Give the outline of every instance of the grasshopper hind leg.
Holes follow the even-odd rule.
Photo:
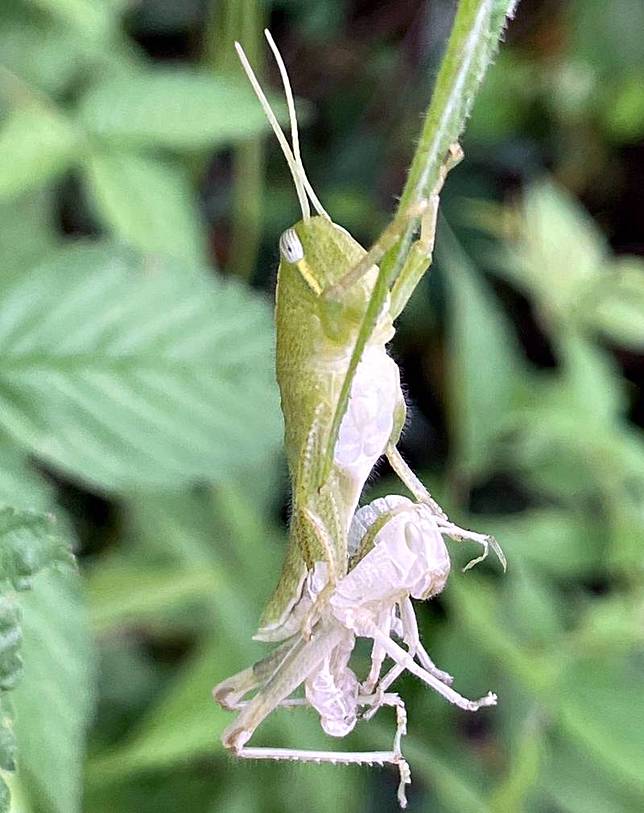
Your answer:
[[[365,765],[369,766],[391,764],[399,770],[399,785],[397,795],[400,806],[403,810],[407,807],[406,786],[411,783],[411,773],[409,765],[406,760],[401,754],[394,751],[380,751],[348,752],[264,747],[244,747],[237,752],[235,756],[251,759],[262,759],[278,761],[304,762],[356,765]]]
[[[375,695],[363,695],[358,697],[358,705],[370,706],[377,701],[376,710],[384,706],[394,707],[396,717],[396,728],[391,751],[329,751],[300,749],[244,746],[236,751],[236,756],[249,759],[261,759],[282,761],[305,762],[356,765],[381,765],[390,764],[398,770],[399,780],[397,796],[401,809],[407,808],[406,788],[411,782],[411,771],[408,763],[402,754],[401,745],[402,738],[407,732],[407,717],[405,705],[401,698],[395,693],[379,693]],[[362,715],[362,719],[370,719],[371,715]]]

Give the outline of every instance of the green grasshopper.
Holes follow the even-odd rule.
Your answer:
[[[407,417],[398,368],[385,349],[394,334],[393,324],[430,263],[436,223],[439,189],[419,207],[398,217],[367,253],[344,228],[333,223],[310,185],[301,159],[294,102],[286,67],[268,30],[266,36],[280,68],[291,118],[292,151],[240,45],[236,45],[241,62],[273,128],[291,171],[303,218],[282,234],[276,294],[276,369],[285,424],[285,445],[292,486],[292,510],[288,548],[281,577],[260,621],[257,640],[284,640],[302,621],[292,618],[306,575],[318,560],[329,563],[330,588],[347,569],[347,533],[364,485],[376,461],[385,453],[391,465],[417,500],[431,503],[438,514],[443,514],[399,454],[396,447]],[[373,293],[378,271],[376,264],[419,211],[422,218],[421,234],[387,299],[385,308],[378,316],[355,370],[350,369],[353,351]],[[456,147],[447,158],[441,183],[448,171],[461,157]],[[340,402],[343,387],[351,390],[344,407]],[[318,214],[311,217],[309,199]]]
[[[361,564],[361,572],[387,580],[382,563],[396,564],[386,552],[399,544],[400,534],[383,544],[378,565],[372,566],[376,537],[396,512],[375,519],[358,558],[350,556],[348,539],[362,490],[377,460],[384,454],[400,479],[436,524],[436,533],[481,544],[484,552],[467,567],[485,558],[490,545],[504,562],[495,540],[454,526],[401,457],[397,445],[407,417],[398,368],[385,349],[395,333],[393,325],[431,262],[440,191],[448,171],[463,157],[457,145],[446,155],[439,183],[429,198],[398,214],[368,252],[343,228],[332,222],[310,184],[301,159],[294,101],[285,65],[269,32],[264,32],[280,69],[289,111],[292,145],[287,139],[240,45],[236,43],[238,55],[276,136],[291,172],[303,218],[282,234],[276,296],[276,370],[285,425],[285,445],[292,486],[292,509],[287,553],[279,581],[260,620],[257,640],[283,642],[273,654],[216,687],[215,698],[227,708],[243,708],[239,718],[224,734],[224,743],[242,756],[261,757],[262,749],[244,747],[246,742],[271,709],[288,702],[289,694],[303,682],[327,679],[334,698],[346,699],[346,685],[352,682],[348,661],[356,634],[370,636],[379,652],[369,680],[370,690],[377,690],[380,666],[386,653],[397,661],[399,672],[409,668],[452,701],[470,710],[492,702],[489,698],[474,702],[461,698],[389,639],[373,621],[358,627],[330,609],[339,599],[338,586],[350,584],[350,567]],[[385,293],[382,306],[372,315],[377,289],[382,283],[377,264],[402,236],[411,222],[420,219],[420,231],[394,283]],[[401,707],[401,702],[381,693],[357,702],[378,707],[384,703]],[[266,749],[266,758],[307,758],[304,751],[280,756],[275,749]],[[388,755],[406,777],[398,746]],[[395,614],[395,602],[381,605],[386,619]],[[240,700],[247,692],[257,689],[256,697],[245,706]],[[412,594],[412,586],[402,581],[400,594]],[[370,600],[359,590],[360,606]],[[399,715],[398,744],[403,724]],[[346,761],[371,761],[364,756]]]

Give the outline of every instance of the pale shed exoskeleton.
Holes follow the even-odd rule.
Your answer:
[[[409,598],[421,589],[402,578],[395,556],[404,554],[397,529],[398,513],[408,514],[406,526],[417,528],[416,536],[422,540],[432,517],[432,539],[449,537],[483,544],[483,559],[490,544],[502,556],[493,539],[455,527],[402,459],[396,447],[407,415],[398,368],[386,351],[396,320],[431,260],[440,188],[449,169],[460,159],[459,149],[454,147],[446,157],[439,184],[429,198],[397,216],[368,252],[326,214],[309,182],[301,160],[293,97],[284,63],[269,33],[265,32],[283,80],[290,117],[292,145],[287,140],[239,44],[237,52],[279,142],[292,174],[303,218],[282,234],[276,298],[276,369],[285,424],[285,446],[292,486],[292,509],[287,553],[279,582],[261,618],[257,640],[285,642],[261,662],[216,686],[215,697],[226,707],[237,708],[246,692],[258,690],[224,734],[224,744],[243,756],[280,758],[276,749],[251,749],[244,746],[260,722],[304,682],[306,700],[320,711],[323,727],[331,734],[354,726],[360,706],[396,705],[400,722],[393,751],[374,755],[316,754],[315,758],[336,761],[389,761],[405,767],[398,750],[404,710],[399,700],[385,691],[402,669],[409,669],[458,705],[474,707],[449,688],[447,676],[435,668],[418,640]],[[354,555],[349,548],[350,529],[362,490],[376,461],[383,455],[423,509],[399,506],[374,518]],[[379,261],[413,219],[421,218],[421,230],[371,330],[355,370],[351,360],[376,284]],[[357,690],[358,682],[348,664],[356,634],[374,639],[373,667],[362,692]],[[368,593],[368,574],[378,572],[379,585],[390,585],[399,598]],[[429,567],[425,575],[414,572],[419,584],[435,563],[416,551],[415,568]],[[385,655],[396,661],[392,671],[381,680],[379,673]],[[390,525],[387,544],[372,545],[383,526]],[[281,758],[307,759],[307,752],[294,751]],[[408,653],[390,638],[399,631]],[[366,514],[358,512],[357,519],[364,522]]]
[[[406,710],[399,695],[386,691],[400,674],[407,669],[456,706],[469,711],[497,703],[492,692],[477,701],[468,700],[451,688],[452,677],[436,667],[420,641],[411,598],[425,600],[443,591],[451,565],[438,522],[429,507],[395,495],[374,501],[357,512],[348,533],[352,567],[338,583],[320,611],[320,617],[309,641],[298,635],[249,670],[217,687],[215,697],[225,708],[241,710],[235,722],[224,732],[224,743],[242,757],[369,764],[391,763],[400,769],[399,800],[402,807],[406,806],[405,785],[410,782],[410,772],[401,750],[401,739],[406,729]],[[276,748],[253,748],[245,745],[257,725],[278,705],[310,705],[318,712],[324,732],[340,738],[352,731],[358,719],[370,719],[381,706],[394,706],[398,718],[393,747],[390,752],[326,752]],[[373,640],[371,671],[361,686],[349,663],[357,636]],[[327,564],[319,561],[305,582],[304,599],[310,608],[328,581]],[[302,683],[306,692],[303,698],[288,699]],[[381,677],[385,656],[395,664]],[[244,694],[256,689],[255,697],[245,704]],[[399,638],[407,649],[396,643],[391,636]]]

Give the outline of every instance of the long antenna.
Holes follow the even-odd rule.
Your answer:
[[[285,93],[289,114],[293,152],[295,161],[298,165],[303,184],[317,213],[329,218],[306,175],[300,151],[298,126],[294,98],[286,66],[279,50],[269,30],[265,29],[264,34],[272,51],[279,69]]]
[[[263,108],[269,122],[277,138],[292,175],[302,213],[303,219],[307,221],[310,217],[310,207],[305,188],[301,163],[296,160],[277,119],[271,107],[239,42],[235,42],[235,47],[240,60],[250,82]],[[294,107],[292,103],[292,94],[290,103],[287,96],[287,102],[289,106],[289,115],[294,115]]]

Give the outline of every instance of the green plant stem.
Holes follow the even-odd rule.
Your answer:
[[[233,153],[233,168],[234,182],[232,187],[230,248],[227,267],[230,272],[246,280],[250,279],[255,268],[260,245],[263,224],[264,186],[264,150],[262,137],[257,137],[236,146]],[[205,47],[207,61],[216,71],[233,74],[240,70],[233,46],[235,39],[240,41],[260,77],[263,60],[262,35],[265,18],[264,6],[255,0],[229,0],[223,3],[213,0]]]
[[[234,182],[232,202],[232,219],[231,240],[228,267],[232,273],[246,280],[251,278],[255,268],[261,240],[263,226],[264,184],[264,147],[261,139],[257,138],[237,147],[234,156]]]

